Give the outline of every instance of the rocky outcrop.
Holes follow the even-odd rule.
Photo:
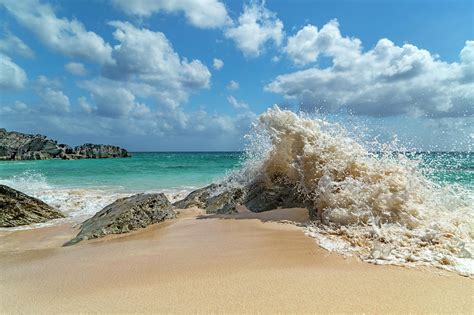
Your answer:
[[[116,146],[106,145],[100,145],[87,143],[74,148],[74,152],[82,157],[87,158],[105,158],[126,157],[130,157],[129,153],[124,149]]]
[[[260,212],[267,211],[278,208],[288,208],[307,207],[312,217],[316,215],[311,203],[302,195],[294,185],[289,185],[283,180],[266,181],[262,179],[257,179],[251,183],[238,188],[228,187],[224,184],[213,184],[192,192],[182,200],[178,201],[173,204],[176,208],[187,208],[195,206],[204,209],[208,213],[235,213],[237,205],[243,205],[253,212]]]
[[[63,218],[63,214],[40,200],[34,198],[14,189],[4,185],[0,185],[0,227],[12,227],[31,224],[34,223],[41,223],[52,219]]]
[[[13,131],[9,132],[0,127],[0,160],[40,160],[56,158],[63,159],[101,158],[124,157],[128,157],[131,155],[124,149],[116,146],[92,144],[86,144],[72,148],[65,144],[58,144],[57,141],[50,139],[43,135],[38,135],[25,134]]]
[[[167,219],[175,218],[176,214],[167,198],[163,193],[157,194],[139,194],[117,200],[97,213],[91,218],[83,222],[80,231],[76,237],[63,245],[67,246],[72,245],[84,240],[99,238],[109,234],[118,234],[125,233],[142,228],[155,223],[161,222]]]

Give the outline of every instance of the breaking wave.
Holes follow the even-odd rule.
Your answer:
[[[472,206],[474,202],[472,189],[456,185],[439,184],[425,176],[419,165],[421,159],[409,158],[401,152],[396,143],[390,144],[364,143],[355,139],[342,126],[281,109],[276,106],[261,114],[248,138],[247,161],[243,169],[231,176],[229,182],[244,184],[259,176],[270,182],[283,179],[298,190],[311,205],[314,213],[313,220],[306,228],[306,233],[317,239],[321,247],[347,254],[356,254],[363,260],[381,264],[385,263],[408,265],[430,265],[457,271],[462,274],[473,275],[473,249],[474,223]]]

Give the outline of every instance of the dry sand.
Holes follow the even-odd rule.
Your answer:
[[[474,281],[454,274],[431,269],[417,270],[388,266],[375,266],[329,253],[317,247],[314,240],[304,235],[298,226],[274,222],[278,220],[302,221],[306,219],[306,211],[293,209],[254,214],[245,212],[232,216],[201,216],[197,210],[183,211],[178,219],[156,225],[120,237],[114,236],[65,248],[60,247],[63,242],[71,238],[77,231],[69,226],[59,226],[0,234],[0,313],[183,313],[333,313],[338,312],[363,313],[473,313]]]

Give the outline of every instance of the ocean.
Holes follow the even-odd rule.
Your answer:
[[[132,152],[132,158],[100,159],[66,160],[10,161],[0,161],[0,184],[5,184],[51,203],[67,213],[80,219],[92,215],[108,202],[112,202],[117,197],[142,192],[164,192],[172,199],[182,198],[188,192],[221,179],[230,173],[239,169],[245,162],[245,154],[241,152]],[[431,153],[407,153],[412,158],[421,158],[420,168],[424,168],[426,175],[441,184],[451,184],[460,185],[474,190],[474,153],[458,152],[433,152]]]
[[[91,216],[105,206],[118,198],[142,192],[165,192],[170,200],[180,199],[194,189],[204,186],[223,177],[241,164],[243,155],[241,152],[132,152],[132,158],[64,160],[12,161],[0,161],[0,184],[4,184],[36,197],[58,208],[77,222]]]
[[[161,189],[174,190],[187,190],[203,186],[224,175],[239,166],[242,156],[242,152],[132,152],[132,158],[65,160],[19,161],[0,162],[0,178],[1,182],[8,181],[13,185],[23,184],[27,185],[29,180],[38,181],[44,181],[50,188],[70,188],[109,189],[118,192],[134,192],[153,191]],[[22,189],[31,190],[26,185]]]

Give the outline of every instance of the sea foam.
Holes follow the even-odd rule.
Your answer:
[[[261,115],[248,138],[250,142],[247,151],[247,161],[245,167],[227,178],[229,183],[243,185],[260,175],[270,181],[276,178],[282,178],[299,190],[317,211],[317,218],[307,226],[306,233],[312,236],[326,249],[348,254],[355,254],[365,261],[406,265],[430,265],[459,272],[466,275],[473,275],[473,247],[474,226],[472,205],[474,200],[472,190],[459,186],[438,184],[426,177],[419,166],[419,160],[409,158],[404,154],[393,144],[379,144],[375,154],[368,147],[374,148],[374,143],[367,144],[355,139],[340,125],[284,110],[275,106]]]

